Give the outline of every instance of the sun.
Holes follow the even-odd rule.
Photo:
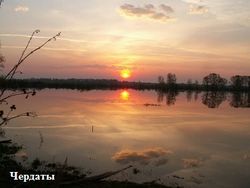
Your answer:
[[[120,71],[120,76],[125,79],[132,77],[131,76],[131,71],[128,69],[124,69]]]

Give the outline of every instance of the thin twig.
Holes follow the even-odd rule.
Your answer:
[[[5,79],[7,79],[9,75],[13,73],[14,70],[16,70],[18,65],[22,59],[30,44],[32,39],[33,39],[33,37],[36,33],[41,32],[39,30],[35,30],[30,37],[28,42],[27,42],[26,46],[23,51],[19,59],[17,64],[13,67],[5,77]]]
[[[24,113],[18,114],[18,115],[6,118],[3,118],[1,123],[0,121],[0,126],[4,125],[5,124],[11,120],[21,117],[36,117],[37,116],[36,113],[32,112],[26,112]]]
[[[24,94],[27,95],[35,93],[33,92],[35,91],[31,91],[24,93],[25,92],[17,93],[13,93],[1,99],[0,98],[0,103],[2,103],[2,102],[6,101],[6,99],[17,96],[24,95]]]
[[[28,42],[23,51],[16,65],[15,64],[12,68],[3,79],[4,81],[9,80],[11,80],[17,72],[18,67],[30,56],[35,52],[41,49],[42,48],[53,39],[56,40],[56,38],[60,36],[61,32],[57,33],[57,34],[50,38],[45,42],[43,43],[39,46],[33,50],[31,51],[26,55],[25,54],[33,38],[36,33],[40,32],[39,30],[35,30],[30,37]],[[0,99],[3,96],[7,88],[6,87],[1,90]]]
[[[30,52],[25,56],[23,58],[23,53],[21,56],[20,60],[18,62],[5,77],[5,79],[12,79],[15,74],[18,67],[31,55],[35,52],[42,48],[53,39],[56,40],[56,38],[60,36],[61,32],[58,33],[54,36],[50,38],[45,42],[41,45]],[[29,45],[31,38],[32,40],[33,35],[32,35],[26,47],[27,47]],[[25,48],[24,53],[26,50],[26,48]],[[11,76],[10,77],[10,78],[7,77]]]

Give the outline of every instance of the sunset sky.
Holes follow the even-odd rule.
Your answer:
[[[202,77],[211,72],[216,72],[227,78],[236,74],[249,75],[250,71],[250,0],[135,0],[53,0],[36,1],[32,0],[5,0],[0,10],[0,30],[1,52],[6,58],[6,70],[16,62],[30,35],[36,28],[42,30],[36,36],[31,46],[33,48],[58,32],[62,32],[61,37],[56,41],[51,43],[30,58],[22,67],[23,77],[90,78],[109,78],[120,79],[121,70],[129,70],[131,75],[127,80],[144,81],[156,81],[159,74],[164,76],[169,72],[177,73],[178,82],[183,82],[189,78],[201,80]]]

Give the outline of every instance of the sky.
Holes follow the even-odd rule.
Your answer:
[[[188,78],[200,80],[206,75],[212,72],[218,73],[227,78],[235,74],[250,75],[250,0],[133,0],[94,0],[88,1],[76,0],[72,1],[62,0],[45,0],[41,1],[27,0],[5,0],[0,10],[0,30],[1,52],[5,57],[6,61],[5,66],[5,72],[17,61],[30,35],[34,30],[39,29],[40,31],[33,40],[29,51],[60,31],[62,35],[55,41],[50,42],[47,46],[29,58],[21,68],[22,74],[17,77],[24,77],[77,78],[96,78],[121,79],[120,75],[121,71],[129,70],[131,75],[127,80],[156,82],[159,75],[166,77],[168,72],[176,73],[178,82],[185,82]]]

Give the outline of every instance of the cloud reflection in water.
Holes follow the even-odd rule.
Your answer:
[[[155,166],[160,166],[166,164],[168,161],[169,160],[165,158],[170,154],[173,153],[173,152],[160,147],[155,147],[157,148],[153,148],[145,149],[140,151],[132,150],[123,150],[118,152],[113,155],[112,159],[121,164],[138,163],[142,165],[147,165],[151,163],[154,163]]]

